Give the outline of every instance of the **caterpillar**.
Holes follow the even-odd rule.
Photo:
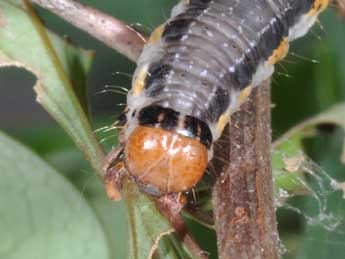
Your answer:
[[[128,173],[138,184],[144,192],[158,196],[169,193],[177,193],[187,191],[195,186],[203,175],[213,155],[213,144],[221,135],[230,118],[231,114],[237,110],[255,87],[272,75],[275,64],[287,55],[290,41],[305,35],[315,22],[318,16],[328,5],[329,0],[183,0],[172,9],[171,16],[165,23],[154,30],[143,50],[133,77],[132,87],[127,96],[127,107],[122,119],[124,125],[123,134],[123,150],[117,157],[124,165]]]

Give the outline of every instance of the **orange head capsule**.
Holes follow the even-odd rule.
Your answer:
[[[125,150],[125,161],[130,175],[134,177],[141,186],[148,192],[152,194],[177,193],[190,189],[198,182],[205,172],[208,162],[208,151],[205,145],[204,145],[197,140],[186,137],[175,132],[171,132],[163,129],[143,126],[139,126],[131,133],[126,143]]]

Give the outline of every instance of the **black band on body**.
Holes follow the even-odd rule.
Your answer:
[[[158,127],[168,131],[172,131],[193,139],[196,139],[206,146],[207,148],[211,147],[213,141],[212,136],[210,129],[206,123],[198,119],[188,115],[184,117],[184,122],[181,129],[178,127],[180,116],[184,116],[178,112],[177,112],[172,109],[166,108],[159,106],[151,105],[144,108],[140,110],[138,118],[139,125],[143,126]]]

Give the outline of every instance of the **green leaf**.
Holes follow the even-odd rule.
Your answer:
[[[126,258],[128,243],[128,229],[126,215],[126,209],[125,205],[123,201],[117,202],[111,202],[108,198],[104,190],[102,183],[93,177],[94,181],[90,181],[85,188],[85,180],[83,185],[80,185],[80,189],[84,191],[85,197],[93,208],[101,223],[107,237],[107,244],[109,248],[110,258]]]
[[[333,258],[344,258],[345,224],[344,220],[345,206],[344,194],[345,194],[344,184],[337,179],[343,180],[344,166],[340,164],[345,162],[344,158],[345,102],[334,106],[322,113],[309,119],[293,128],[275,142],[274,147],[276,154],[273,155],[273,168],[283,170],[279,173],[275,172],[276,184],[278,188],[281,188],[294,194],[300,194],[301,190],[303,195],[303,186],[310,195],[304,196],[302,200],[297,200],[287,207],[298,212],[306,222],[304,229],[304,233],[297,238],[298,250],[295,258],[328,258],[333,256]],[[318,156],[322,157],[322,160],[318,160],[318,165],[306,160],[301,160],[301,167],[296,162],[294,170],[286,170],[286,158],[298,158],[307,159],[301,143],[303,139],[316,136],[318,127],[322,125],[333,125],[342,128],[327,136],[319,136],[317,139],[322,148],[322,152],[319,151]],[[304,180],[303,173],[304,170],[308,170],[308,177]],[[277,182],[277,175],[281,178]],[[328,140],[320,142],[323,138]],[[288,180],[283,178],[288,176]],[[333,251],[337,251],[336,256]]]
[[[304,152],[302,143],[304,135],[299,132],[292,136],[281,143],[276,145],[273,150],[272,155],[272,163],[273,175],[275,186],[275,196],[278,202],[278,205],[283,205],[285,199],[287,195],[292,194],[305,194],[309,192],[308,188],[304,185],[304,172],[302,168],[306,158],[306,156]]]
[[[37,152],[56,169],[68,179],[87,201],[100,221],[105,233],[109,250],[110,258],[125,258],[126,254],[128,230],[127,226],[126,213],[124,202],[111,202],[106,195],[102,182],[98,180],[96,176],[77,148],[71,144],[67,135],[63,133],[62,129],[47,127],[36,129],[24,129],[22,133],[17,135],[20,139],[26,143]],[[53,140],[48,142],[49,139]]]
[[[29,5],[24,1],[14,1],[6,0],[0,2],[1,17],[0,30],[0,66],[14,66],[22,68],[32,72],[38,79],[34,88],[37,94],[37,100],[59,123],[71,137],[84,154],[98,174],[102,177],[101,164],[103,153],[93,133],[88,120],[80,104],[69,79],[66,70],[66,62],[64,68],[49,38],[45,29],[36,15]]]
[[[320,211],[311,221],[306,218],[306,222],[304,230],[299,239],[298,259],[310,258],[317,259],[329,258],[340,259],[345,258],[345,222],[344,217],[345,213],[344,184],[344,169],[344,165],[338,160],[341,153],[342,145],[341,141],[345,133],[341,130],[336,130],[329,134],[324,134],[320,136],[313,141],[322,151],[317,152],[316,157],[317,165],[313,173],[322,178],[317,182],[318,186],[321,183],[325,191],[320,190],[324,204],[324,210]],[[303,216],[315,215],[315,211],[321,208],[312,200],[308,197],[303,197]]]
[[[155,255],[153,258],[166,259],[174,259],[187,258],[191,258],[190,256],[188,257],[182,249],[180,243],[180,241],[171,234],[170,236],[166,236],[161,239],[159,243],[159,246]]]
[[[285,144],[290,142],[294,138],[298,135],[302,135],[302,137],[307,137],[314,133],[318,125],[326,124],[330,124],[341,127],[345,131],[345,103],[340,103],[335,105],[326,111],[318,115],[313,117],[294,127],[285,134],[274,143],[274,148]],[[345,141],[343,144],[343,154],[341,159],[345,164]]]
[[[145,259],[152,258],[157,249],[161,239],[174,232],[173,228],[168,220],[160,214],[155,205],[149,198],[141,194],[136,184],[126,180],[124,191],[124,199],[126,201],[129,225],[129,247],[128,258],[133,259]],[[167,251],[168,246],[164,242],[164,246],[159,248],[158,254],[162,256],[161,258],[179,258],[171,248]]]
[[[303,148],[302,142],[304,138],[316,135],[316,126],[324,124],[330,124],[338,126],[345,130],[345,104],[338,104],[326,111],[300,124],[293,128],[285,134],[273,144],[272,165],[277,190],[282,189],[289,192],[293,192],[295,194],[303,194],[308,193],[308,191],[303,183],[303,171],[301,168],[306,158]],[[343,147],[343,153],[340,158],[345,164],[345,141]],[[276,196],[280,196],[278,192]]]
[[[83,195],[83,196],[93,208],[95,213],[100,221],[107,237],[107,241],[109,249],[110,258],[125,258],[128,238],[128,232],[125,206],[123,201],[117,202],[116,203],[109,200],[105,192],[102,182],[97,179],[82,157],[80,152],[74,147],[50,153],[44,157],[46,159],[63,173]]]
[[[59,173],[26,148],[0,132],[0,148],[1,152],[0,161],[0,233],[0,258],[12,259],[21,258],[49,259],[109,258],[106,238],[100,223],[90,207],[77,190]]]
[[[87,75],[90,70],[91,66],[94,56],[94,52],[89,50],[85,50],[74,46],[72,42],[66,37],[62,40],[59,36],[52,32],[48,31],[48,36],[57,54],[62,65],[72,84],[73,90],[82,106],[85,113],[88,115],[89,111],[87,93]]]

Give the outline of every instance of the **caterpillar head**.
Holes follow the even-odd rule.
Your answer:
[[[197,140],[182,135],[175,132],[162,129],[144,126],[138,126],[133,131],[128,138],[125,145],[125,162],[130,175],[133,176],[143,189],[147,192],[154,195],[158,195],[166,193],[176,193],[185,191],[191,188],[200,180],[206,169],[208,162],[208,151],[205,145]]]

